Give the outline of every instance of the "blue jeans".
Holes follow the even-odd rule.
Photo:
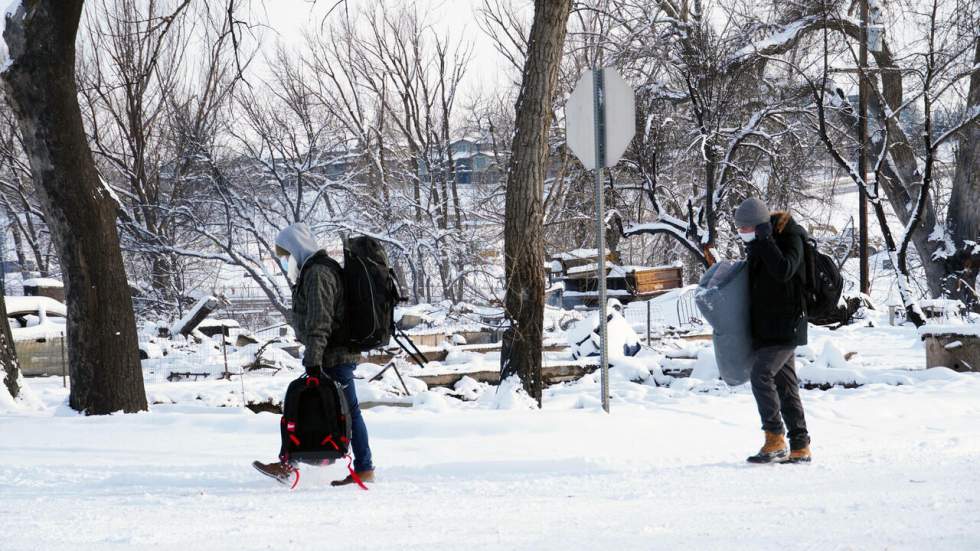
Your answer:
[[[324,369],[325,373],[336,381],[342,388],[349,407],[352,425],[351,447],[354,455],[354,471],[361,472],[373,470],[372,456],[369,444],[368,432],[360,409],[355,387],[353,375],[357,365],[353,363],[343,363],[331,368]]]

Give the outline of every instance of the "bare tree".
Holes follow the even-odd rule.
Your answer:
[[[141,309],[159,314],[179,312],[182,293],[178,277],[179,265],[175,255],[163,253],[161,245],[174,244],[178,230],[172,200],[181,197],[184,190],[174,186],[185,182],[172,176],[177,169],[170,139],[168,110],[182,80],[188,78],[184,54],[190,45],[192,29],[184,9],[173,11],[178,2],[167,0],[140,2],[133,0],[102,0],[86,10],[84,54],[78,73],[90,138],[103,177],[121,199],[120,226],[123,231],[123,247],[130,255],[130,264],[146,275],[147,285],[141,292]]]
[[[412,194],[405,198],[412,203],[414,225],[411,243],[414,261],[421,276],[428,261],[436,266],[443,295],[452,300],[459,300],[460,271],[465,270],[464,251],[457,250],[463,241],[461,207],[453,157],[451,124],[459,87],[471,58],[471,48],[461,40],[438,35],[414,5],[394,10],[383,4],[361,11],[364,32],[355,31],[356,21],[345,20],[343,29],[357,56],[353,64],[363,91],[377,98],[395,142],[405,144],[404,152],[394,148],[394,158],[401,157],[401,163],[394,163],[389,173],[409,187]],[[422,295],[422,277],[415,277],[415,295]]]
[[[767,195],[788,166],[800,166],[799,157],[805,151],[806,129],[795,119],[802,94],[778,79],[744,67],[729,70],[728,60],[745,28],[736,24],[716,27],[719,14],[733,22],[738,17],[731,6],[719,6],[715,15],[699,2],[613,0],[595,3],[594,11],[602,15],[586,37],[592,48],[600,49],[636,83],[640,132],[618,175],[621,210],[610,219],[622,227],[623,236],[668,237],[685,249],[693,273],[723,257],[740,252],[730,238],[727,211],[745,195]],[[623,222],[622,214],[632,211],[637,214]]]
[[[876,156],[873,175],[870,182],[845,158],[832,137],[827,115],[827,102],[849,128],[861,124],[840,90],[830,90],[830,102],[827,98],[829,83],[829,30],[825,27],[823,31],[824,68],[821,81],[817,83],[804,76],[815,100],[816,120],[814,127],[831,156],[867,194],[882,233],[887,251],[896,269],[898,289],[908,319],[919,327],[926,322],[912,291],[912,276],[908,261],[909,247],[919,226],[931,219],[934,200],[935,175],[941,144],[973,123],[977,115],[967,112],[941,133],[935,132],[936,105],[944,92],[965,75],[953,69],[959,52],[942,43],[948,39],[948,27],[944,29],[939,16],[940,1],[934,0],[924,14],[915,14],[924,19],[925,49],[917,56],[921,69],[916,72],[922,81],[914,97],[922,102],[923,125],[921,135],[921,147],[914,147],[922,156],[922,171],[914,199],[905,206],[909,213],[897,240],[889,223],[882,194],[882,187],[888,185],[885,169],[895,151],[894,144],[889,143],[889,138],[902,130],[889,131],[889,120],[901,116],[901,112],[888,113],[884,110],[878,118],[880,127],[875,134]],[[975,291],[967,284],[970,292],[968,303],[976,303]],[[963,193],[968,186],[957,187],[954,182],[953,193]],[[902,105],[902,110],[909,109],[914,99]],[[933,258],[942,257],[945,251],[933,253]],[[913,145],[906,141],[898,145],[903,146]],[[859,78],[870,79],[869,75],[863,74]],[[879,97],[879,108],[883,103],[883,98]],[[934,233],[932,240],[940,240]]]
[[[872,134],[872,149],[883,153],[875,183],[900,223],[910,231],[905,235],[921,262],[929,295],[958,297],[975,310],[978,304],[976,286],[977,268],[980,262],[976,231],[980,224],[980,214],[967,199],[980,196],[980,157],[975,152],[980,112],[980,80],[977,76],[980,52],[975,31],[980,20],[980,8],[973,2],[959,6],[964,9],[946,9],[942,2],[932,2],[920,13],[916,6],[892,5],[895,21],[917,20],[924,23],[914,35],[903,34],[911,45],[897,46],[885,36],[878,51],[872,51],[875,72],[862,75],[871,91],[873,117],[869,126],[885,129]],[[779,23],[768,26],[760,39],[751,37],[728,60],[729,71],[749,65],[763,66],[809,42],[815,32],[831,32],[830,43],[844,49],[849,63],[856,63],[857,55],[851,41],[860,40],[861,28],[846,12],[846,4],[810,2],[795,5],[782,14]],[[926,175],[923,169],[926,155],[934,155],[945,144],[958,143],[945,222],[941,218],[941,206],[926,188],[933,185],[935,174]],[[928,98],[934,116],[938,108],[952,115],[943,133],[929,136],[929,145],[916,143],[902,117],[915,104]],[[856,111],[844,95],[837,93],[844,108],[837,110],[850,137],[857,134]],[[896,56],[895,47],[911,51]],[[908,250],[897,242],[897,250]]]
[[[54,252],[32,177],[31,168],[23,147],[23,140],[13,112],[5,101],[0,116],[0,194],[0,204],[10,223],[10,230],[14,241],[15,251],[24,279],[31,277],[35,271],[42,277],[57,275],[57,262],[52,263]]]

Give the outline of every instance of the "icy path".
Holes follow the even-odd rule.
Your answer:
[[[753,401],[748,393],[709,395],[655,388],[629,404],[615,403],[611,417],[594,410],[567,409],[559,398],[546,411],[495,411],[453,408],[439,412],[389,409],[367,411],[381,481],[368,492],[325,487],[325,481],[342,474],[337,467],[307,474],[302,488],[291,493],[262,478],[247,465],[253,459],[272,459],[276,446],[277,416],[201,407],[159,406],[150,414],[82,419],[60,409],[47,413],[0,416],[0,550],[117,549],[242,550],[259,549],[526,549],[530,550],[727,549],[980,549],[980,376],[901,387],[872,386],[850,391],[804,392],[817,462],[807,466],[748,466],[741,460],[760,443]]]

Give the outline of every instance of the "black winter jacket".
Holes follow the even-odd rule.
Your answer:
[[[774,235],[766,239],[756,239],[748,244],[750,295],[751,331],[754,349],[772,346],[799,346],[807,344],[807,324],[804,294],[804,250],[805,230],[794,221],[788,213],[775,213],[771,218]]]

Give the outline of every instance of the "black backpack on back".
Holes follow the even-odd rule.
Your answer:
[[[283,402],[283,415],[281,421],[281,431],[282,447],[280,453],[280,461],[292,463],[311,463],[315,464],[330,463],[347,455],[349,450],[351,435],[351,423],[348,404],[338,383],[326,375],[315,377],[305,375],[290,383]]]
[[[339,332],[331,336],[330,345],[347,347],[352,352],[356,353],[368,351],[388,344],[393,334],[395,306],[401,299],[396,277],[383,247],[378,240],[367,235],[344,240],[344,267],[323,252],[317,253],[308,263],[328,266],[336,270],[344,287],[345,307],[345,317]]]
[[[839,303],[843,289],[843,279],[838,266],[833,258],[819,251],[815,240],[807,236],[803,239],[804,247],[805,276],[804,289],[807,317],[812,322],[835,317],[839,309]]]
[[[383,247],[379,241],[369,236],[361,236],[346,240],[344,248],[345,263],[342,273],[347,306],[347,321],[349,346],[352,351],[363,352],[388,344],[393,334],[395,306],[401,299],[396,277]]]

